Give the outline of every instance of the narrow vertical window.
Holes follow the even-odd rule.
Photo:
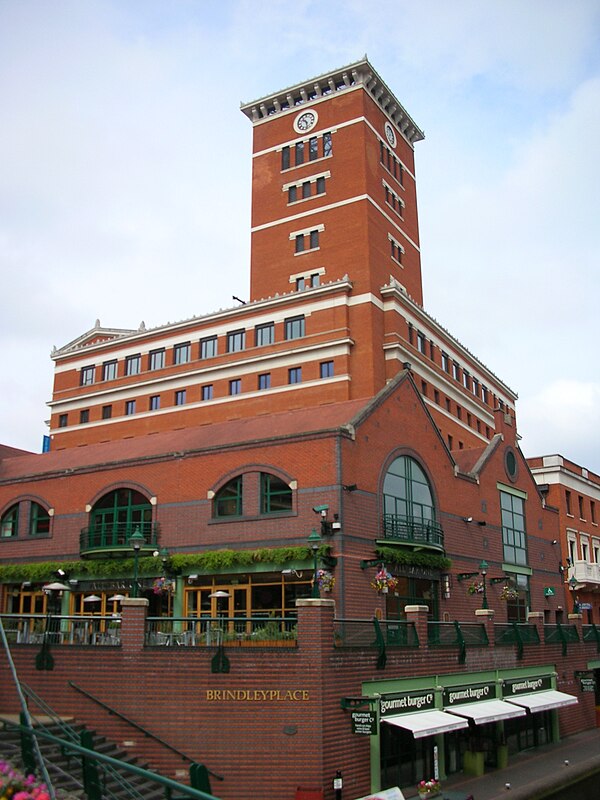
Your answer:
[[[102,407],[102,419],[110,419],[112,416],[112,405],[106,405]]]
[[[325,193],[325,177],[321,176],[317,178],[316,185],[316,194],[320,194]]]
[[[298,253],[303,252],[305,248],[305,238],[303,234],[300,234],[295,237],[295,252]]]
[[[297,198],[297,187],[298,186],[294,185],[288,188],[288,202],[291,203],[296,202]]]
[[[136,408],[136,401],[134,400],[130,400],[125,402],[125,415],[131,415],[135,414]]]
[[[330,132],[328,132],[323,135],[323,153],[324,157],[332,155],[332,136]]]
[[[296,166],[300,165],[304,163],[304,153],[305,147],[304,142],[297,142],[295,148],[295,164]]]
[[[186,391],[185,389],[179,390],[175,392],[175,405],[178,406],[184,405],[186,402]]]
[[[271,376],[269,372],[264,374],[258,374],[258,390],[265,390],[271,388]]]
[[[309,198],[311,195],[311,185],[309,181],[307,181],[302,184],[302,195],[303,199]]]
[[[202,393],[201,391],[202,400],[204,401],[213,400],[213,385],[211,384],[202,386]]]
[[[150,397],[149,402],[149,408],[151,411],[155,411],[160,409],[160,395],[155,395]]]
[[[241,393],[241,379],[235,379],[229,381],[229,394],[233,396],[233,395],[237,395]]]
[[[309,159],[310,161],[314,160],[318,158],[318,142],[317,137],[311,137],[309,141]]]
[[[80,424],[87,424],[89,421],[89,409],[82,409],[80,412]]]
[[[68,423],[68,414],[64,413],[66,414],[61,414],[59,415],[58,426],[60,428],[67,427]]]
[[[289,169],[290,165],[290,146],[286,146],[282,148],[281,155],[282,159],[281,160],[281,170],[285,170]]]
[[[314,230],[310,232],[310,247],[311,249],[315,249],[319,247],[319,232],[318,230]]]
[[[323,362],[320,363],[320,379],[330,378],[334,376],[334,362],[331,360]]]

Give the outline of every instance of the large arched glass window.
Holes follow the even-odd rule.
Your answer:
[[[50,531],[50,516],[47,510],[42,505],[32,501],[30,509],[30,516],[29,531],[31,536],[42,535],[48,535]]]
[[[242,516],[242,475],[231,480],[220,489],[215,496],[214,501],[214,517]]]
[[[7,537],[12,537],[17,536],[18,532],[19,505],[17,502],[3,514],[0,520],[0,535],[2,538]]]
[[[121,488],[104,495],[94,506],[91,513],[91,529],[95,538],[104,545],[127,545],[132,534],[137,530],[145,536],[147,541],[152,529],[152,506],[146,497],[136,490]]]
[[[435,520],[435,506],[429,482],[423,470],[415,460],[407,456],[399,456],[391,465],[386,475],[383,488],[384,508],[384,515],[391,515],[402,520],[427,523]]]
[[[292,490],[286,482],[274,475],[269,473],[261,473],[261,514],[268,514],[288,512],[292,511]]]

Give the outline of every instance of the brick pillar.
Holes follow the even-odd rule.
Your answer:
[[[537,630],[539,638],[540,643],[543,644],[544,642],[544,616],[543,612],[529,612],[527,618],[527,622],[535,626]]]
[[[570,625],[574,625],[576,627],[580,641],[584,640],[583,639],[583,633],[582,629],[583,619],[583,613],[570,613],[567,618]]]
[[[135,654],[141,651],[144,646],[146,620],[149,603],[148,599],[144,598],[131,598],[127,597],[122,600],[121,604],[122,608],[121,619],[121,640],[123,652],[127,654]]]
[[[475,611],[476,621],[484,624],[488,638],[489,645],[493,647],[495,643],[494,622],[495,611],[491,609],[476,609]]]
[[[413,623],[418,637],[420,647],[428,648],[428,615],[429,609],[427,605],[407,605],[404,609],[407,621]]]
[[[333,646],[333,622],[335,614],[335,603],[334,599],[312,598],[306,598],[295,601],[298,612],[298,648],[313,651],[320,661],[320,655],[324,648],[329,652]]]

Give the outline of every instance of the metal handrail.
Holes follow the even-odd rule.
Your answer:
[[[73,682],[69,680],[68,684],[73,688],[104,709],[110,714],[118,717],[134,728],[140,731],[145,736],[157,742],[186,761],[194,763],[195,759],[185,753],[172,745],[151,731],[108,704],[93,695],[88,691],[77,685]],[[210,775],[219,780],[223,780],[224,778],[211,770],[207,768]]]
[[[385,513],[382,520],[382,531],[385,538],[428,545],[440,549],[444,549],[444,536],[443,529],[440,523],[434,520],[424,520],[420,518],[403,516],[395,514]]]
[[[14,639],[13,644],[41,644],[47,634],[52,645],[120,645],[120,618],[113,615],[87,615],[17,614],[1,613],[0,617],[5,624],[12,623],[14,627],[8,628],[7,633]]]

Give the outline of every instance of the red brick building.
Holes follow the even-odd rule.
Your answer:
[[[5,627],[11,627],[16,662],[32,684],[64,713],[71,713],[124,740],[126,731],[67,686],[71,679],[104,698],[125,669],[139,676],[135,691],[115,691],[117,709],[148,726],[168,715],[167,738],[226,777],[214,792],[225,798],[294,798],[294,787],[309,783],[333,798],[332,776],[341,769],[348,798],[388,785],[408,786],[432,773],[490,769],[518,750],[594,724],[594,693],[582,694],[573,673],[598,669],[596,628],[571,614],[558,549],[560,514],[548,504],[519,449],[513,392],[423,308],[413,146],[424,136],[366,59],[241,107],[253,124],[251,298],[239,307],[148,330],[92,329],[56,352],[49,452],[41,455],[7,453],[0,462],[0,576]],[[32,665],[47,610],[57,620],[54,672],[37,673]],[[135,746],[172,775],[175,761],[146,741]],[[373,717],[368,737],[352,730],[352,714],[366,711]],[[124,636],[134,614],[141,614],[139,599],[147,600],[149,619],[139,621],[137,638]],[[481,701],[461,715],[454,709],[466,699]],[[0,703],[15,704],[5,681]]]

